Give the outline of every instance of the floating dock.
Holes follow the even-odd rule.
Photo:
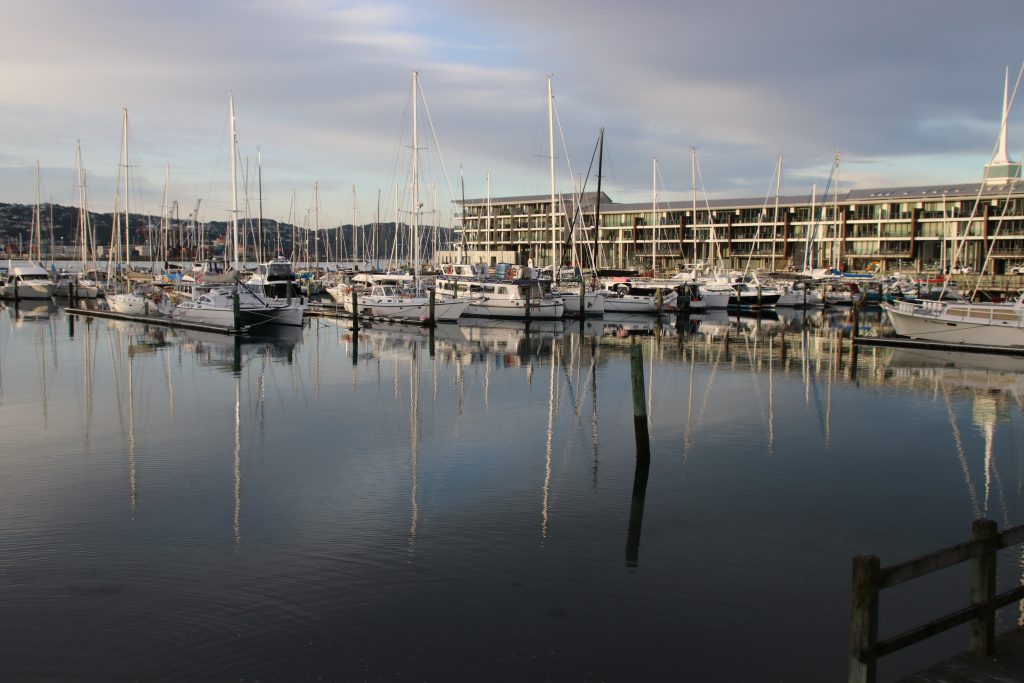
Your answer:
[[[1020,356],[1024,357],[1024,347],[1008,347],[938,342],[912,339],[903,337],[888,337],[856,336],[853,341],[855,345],[872,346],[880,346],[924,350],[957,351],[961,352]]]
[[[104,318],[116,320],[178,328],[232,335],[244,334],[250,331],[249,326],[238,328],[183,321],[168,317],[161,316],[129,315],[106,310],[73,308],[65,308],[65,313],[73,315]]]

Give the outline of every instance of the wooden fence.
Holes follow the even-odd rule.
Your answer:
[[[909,561],[883,568],[877,555],[861,555],[853,558],[851,627],[849,657],[849,683],[875,683],[878,659],[962,624],[970,622],[969,652],[985,656],[993,654],[996,610],[1024,598],[1024,585],[996,595],[996,551],[1024,542],[1024,525],[1010,528],[1000,533],[994,520],[978,519],[972,525],[972,540]],[[881,640],[877,639],[880,591],[966,561],[971,561],[971,605],[906,632]]]

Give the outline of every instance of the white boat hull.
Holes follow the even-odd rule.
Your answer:
[[[946,304],[937,302],[920,304],[902,302],[896,305],[882,304],[890,319],[897,334],[914,339],[954,344],[966,344],[1005,347],[1024,347],[1024,309],[1012,306],[973,306],[965,304]]]
[[[584,315],[589,316],[599,316],[604,314],[605,309],[604,305],[605,301],[605,297],[597,292],[592,291],[584,293],[583,310]],[[574,293],[570,291],[560,291],[559,296],[563,299],[564,313],[566,315],[579,316],[581,312],[580,297],[578,292]]]
[[[470,304],[466,309],[464,314],[468,316],[516,319],[526,319],[527,315],[525,302],[521,300],[491,300]],[[529,315],[530,319],[560,319],[564,313],[564,305],[561,299],[531,301]]]
[[[107,302],[109,307],[112,312],[128,315],[144,315],[149,313],[150,303],[145,297],[139,295],[128,293],[130,294],[113,294],[107,296]]]

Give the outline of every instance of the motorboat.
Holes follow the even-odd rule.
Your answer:
[[[54,296],[56,291],[56,284],[50,279],[49,274],[43,267],[27,262],[23,264],[9,264],[6,276],[0,287],[0,298],[13,299],[48,299]]]

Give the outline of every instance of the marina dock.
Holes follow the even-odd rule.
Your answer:
[[[897,683],[1001,683],[1024,680],[1024,628],[1016,628],[1004,634],[996,639],[995,652],[992,656],[983,656],[965,652],[950,658],[934,666],[902,679]]]
[[[1024,347],[1004,347],[985,345],[958,344],[918,340],[900,337],[857,336],[853,340],[855,345],[870,346],[881,346],[920,350],[934,350],[1003,355],[1024,357]]]
[[[109,319],[163,326],[233,335],[244,334],[251,330],[248,326],[237,328],[183,321],[163,316],[144,316],[123,314],[111,311],[94,309],[70,308],[65,308],[65,312],[70,315],[105,318]]]

